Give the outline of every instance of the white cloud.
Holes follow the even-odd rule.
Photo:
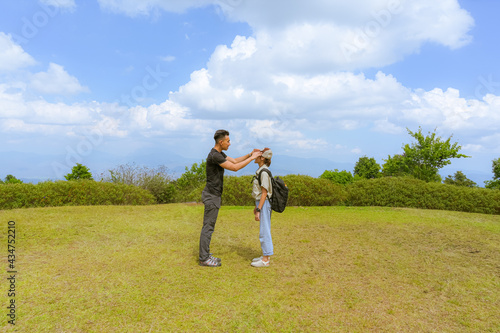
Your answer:
[[[171,55],[169,55],[167,56],[166,56],[159,58],[163,61],[168,62],[172,62],[176,60],[176,57]]]
[[[490,149],[494,151],[498,154],[500,153],[500,133],[497,132],[490,135],[487,135],[483,137],[479,140],[482,146],[488,149]]]
[[[473,24],[472,17],[453,0],[438,2],[428,0],[420,1],[389,0],[326,3],[318,0],[289,6],[288,1],[243,1],[233,7],[221,6],[231,19],[248,22],[254,29],[253,37],[237,36],[230,47],[223,45],[216,48],[206,67],[192,73],[190,81],[169,96],[169,100],[186,107],[193,117],[205,119],[267,119],[272,122],[268,129],[274,139],[279,139],[281,129],[299,136],[304,128],[353,130],[373,126],[373,130],[393,134],[401,134],[409,121],[417,124],[430,123],[452,129],[466,127],[471,113],[489,115],[493,112],[484,102],[462,101],[452,89],[445,93],[437,91],[412,91],[406,88],[393,77],[380,72],[372,79],[348,70],[387,65],[417,51],[424,43],[431,41],[453,48],[462,46],[470,40],[468,33]],[[168,1],[148,3],[163,8]],[[339,45],[350,45],[349,55]],[[253,128],[249,128],[250,133],[256,134]]]
[[[28,108],[24,100],[23,93],[17,89],[14,91],[8,92],[11,87],[5,84],[0,84],[0,119],[4,119],[14,117],[23,117],[28,115]]]
[[[169,95],[169,102],[185,108],[187,114],[196,119],[223,119],[268,121],[264,125],[260,123],[257,132],[255,122],[246,124],[249,135],[259,138],[265,133],[276,141],[303,139],[303,130],[307,128],[354,130],[366,127],[384,133],[401,134],[408,123],[430,123],[452,129],[466,128],[472,118],[483,119],[492,115],[494,108],[486,101],[466,101],[460,98],[457,91],[411,91],[390,75],[379,72],[372,79],[349,71],[353,70],[388,65],[418,51],[424,43],[433,42],[452,48],[462,47],[471,40],[469,32],[474,23],[472,17],[454,0],[360,0],[348,2],[315,0],[296,3],[292,6],[285,0],[267,1],[263,0],[245,1],[224,0],[198,1],[149,0],[140,2],[125,0],[100,0],[101,7],[131,15],[147,15],[157,10],[178,12],[211,4],[219,7],[226,16],[235,21],[247,22],[255,31],[251,37],[236,36],[231,46],[221,45],[216,48],[205,68],[192,72],[190,81]],[[151,128],[155,107],[135,110],[136,125]],[[168,119],[174,124],[170,114],[156,111],[158,119]]]
[[[385,66],[398,61],[410,54],[417,52],[424,43],[431,41],[453,48],[465,45],[470,39],[468,32],[472,27],[473,21],[469,14],[460,8],[456,0],[437,2],[431,0],[417,1],[374,1],[370,0],[345,3],[333,2],[326,4],[322,1],[315,1],[304,3],[285,15],[277,12],[289,4],[278,0],[281,6],[273,5],[267,6],[261,1],[237,9],[229,14],[249,23],[255,30],[257,37],[263,46],[272,44],[272,48],[262,48],[273,65],[278,69],[296,73],[307,72],[350,70]],[[283,18],[281,24],[277,26],[273,20],[277,17]],[[260,15],[265,7],[267,15]]]
[[[230,47],[219,45],[205,68],[192,73],[190,81],[176,92],[170,94],[170,101],[186,107],[192,117],[204,119],[250,119],[267,121],[267,137],[259,136],[254,126],[248,125],[248,134],[263,141],[271,139],[280,142],[290,141],[295,137],[303,138],[304,131],[331,131],[337,129],[351,131],[364,128],[395,135],[405,134],[404,128],[424,125],[449,131],[489,131],[500,129],[500,97],[490,94],[485,96],[482,101],[473,99],[469,100],[462,98],[456,89],[411,90],[405,87],[392,76],[379,72],[372,78],[368,78],[363,74],[341,71],[305,75],[300,73],[275,70],[262,56],[258,38],[237,36]]]
[[[32,121],[45,126],[59,124],[71,127],[74,132],[84,127],[98,126],[105,135],[119,137],[134,136],[173,135],[187,131],[196,135],[212,132],[212,128],[231,126],[233,132],[251,142],[281,144],[305,151],[310,147],[327,147],[326,140],[313,137],[316,131],[331,132],[338,130],[352,131],[364,129],[397,135],[405,133],[404,127],[422,124],[452,130],[472,129],[489,131],[500,128],[500,104],[498,95],[486,95],[482,101],[462,99],[457,90],[412,90],[405,87],[394,77],[380,72],[373,77],[355,74],[351,70],[381,66],[393,63],[418,50],[429,41],[453,48],[461,47],[470,41],[469,32],[473,24],[472,17],[454,0],[433,1],[429,0],[368,0],[326,2],[318,0],[297,3],[291,6],[288,1],[189,0],[185,1],[150,0],[143,1],[121,0],[99,0],[101,7],[132,16],[154,14],[156,9],[177,12],[214,3],[231,19],[246,22],[254,29],[252,37],[236,36],[230,46],[218,45],[205,67],[193,72],[189,82],[170,94],[168,100],[161,104],[122,110],[119,115],[101,110],[102,105],[70,105],[28,101],[22,94],[0,89],[0,115],[11,121],[10,131],[19,130],[19,118],[14,117],[15,109],[32,116]],[[47,71],[33,75],[30,87],[43,93],[68,95],[89,91],[59,65],[51,63]],[[162,61],[175,61],[175,56],[165,56]],[[351,153],[360,154],[361,150],[353,149]],[[339,145],[336,149],[348,149]]]
[[[388,65],[400,60],[406,55],[417,52],[424,43],[431,41],[452,48],[457,48],[469,43],[472,37],[468,34],[475,23],[470,14],[461,8],[457,0],[377,0],[337,1],[312,0],[305,2],[296,2],[292,7],[289,1],[283,0],[270,1],[264,0],[243,1],[239,0],[213,0],[209,1],[195,0],[178,1],[170,0],[148,0],[144,1],[120,0],[100,0],[101,7],[131,15],[145,15],[158,10],[178,12],[211,4],[220,7],[227,17],[236,21],[246,22],[253,28],[260,55],[254,59],[278,72],[284,71],[297,73],[326,71],[349,70]]]
[[[482,101],[476,100],[470,100],[460,97],[458,90],[450,88],[445,91],[437,88],[430,91],[417,90],[412,94],[411,99],[404,102],[407,108],[403,111],[405,118],[422,124],[438,126],[452,130],[481,130],[496,131],[500,129],[500,97],[490,94],[486,95]]]
[[[328,145],[328,144],[325,140],[321,139],[303,139],[301,140],[290,140],[289,143],[289,147],[293,147],[293,149],[312,151],[319,151],[325,149]]]
[[[35,61],[29,54],[24,51],[22,47],[17,44],[12,40],[11,36],[4,33],[0,31],[0,72],[6,72],[13,71],[29,66],[34,65]]]
[[[34,99],[29,99],[25,89],[18,87],[14,89],[5,84],[0,84],[0,117],[3,130],[14,133],[58,134],[65,135],[92,126],[102,120],[106,113],[110,113],[109,108],[106,104],[84,103],[70,105],[63,103],[50,103],[42,98]]]
[[[402,127],[390,122],[386,117],[385,119],[375,120],[374,123],[374,131],[384,133],[399,135],[405,132],[405,129]]]
[[[26,134],[33,134],[36,139],[41,135],[56,135],[59,137],[62,135],[68,136],[72,132],[73,128],[70,126],[55,124],[47,124],[31,123],[25,120],[19,119],[7,119],[2,122],[0,126],[1,131],[7,133],[13,133],[17,134],[21,133]]]
[[[264,144],[275,143],[289,143],[293,146],[297,146],[297,148],[304,148],[302,147],[312,140],[305,139],[303,134],[299,131],[293,128],[288,128],[276,120],[257,120],[253,121],[247,121],[248,130],[249,134],[259,142]]]
[[[482,151],[485,148],[481,145],[475,144],[467,144],[462,147],[463,150],[467,152],[474,152],[474,153]]]
[[[83,92],[89,92],[88,88],[83,86],[79,83],[78,79],[68,74],[61,65],[50,63],[47,72],[40,72],[32,75],[30,87],[40,92],[46,94],[71,95]]]
[[[17,124],[23,123],[30,124],[31,129],[41,128],[47,125],[56,125],[81,127],[91,124],[99,115],[90,105],[69,105],[62,103],[50,103],[42,99],[34,100],[27,100],[21,91],[9,93],[2,89],[0,84],[0,118],[6,123],[11,122],[8,128],[12,131],[17,131]],[[39,125],[42,127],[35,127]]]
[[[146,133],[164,134],[166,133],[183,129],[187,129],[193,126],[192,130],[195,130],[196,124],[195,126],[196,121],[191,121],[187,118],[188,114],[186,108],[170,101],[167,101],[159,105],[152,105],[146,108],[147,107],[138,106],[130,109],[130,120],[131,128]]]
[[[363,151],[359,148],[355,148],[351,150],[351,154],[352,153],[356,155],[360,155],[362,152]]]
[[[124,138],[124,137],[128,136],[129,132],[121,128],[121,123],[120,119],[118,119],[106,116],[104,116],[98,120],[96,125],[90,128],[103,136],[116,137]]]
[[[78,126],[84,126],[92,122],[93,115],[92,117],[93,110],[86,105],[69,105],[62,103],[50,103],[43,100],[38,100],[27,103],[33,113],[30,121],[40,124],[64,124]]]
[[[472,38],[468,33],[474,24],[474,20],[467,11],[461,8],[457,0],[444,0],[437,2],[430,0],[428,1],[410,1],[402,2],[406,13],[405,17],[411,22],[418,23],[413,26],[409,25],[412,28],[416,38],[425,41],[430,40],[447,46],[453,49],[461,47],[469,43]]]
[[[128,108],[114,104],[94,102],[69,104],[63,103],[51,103],[42,98],[34,99],[29,99],[30,94],[25,90],[19,88],[15,89],[5,84],[0,84],[0,127],[4,132],[15,133],[60,134],[60,136],[74,137],[90,131],[97,131],[103,136],[124,138],[133,135],[145,136],[158,135],[179,136],[173,133],[186,133],[192,131],[203,133],[210,127],[203,120],[190,119],[187,108],[170,101],[157,105],[152,105],[148,107],[140,107]]]

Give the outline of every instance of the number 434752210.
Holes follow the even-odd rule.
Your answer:
[[[14,271],[15,267],[15,263],[16,259],[15,252],[15,242],[16,238],[15,229],[15,221],[9,221],[8,224],[8,257],[9,269]]]

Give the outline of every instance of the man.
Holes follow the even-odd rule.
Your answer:
[[[227,150],[231,144],[228,131],[224,130],[217,130],[214,136],[215,145],[207,156],[206,163],[206,174],[207,182],[202,194],[202,200],[205,206],[203,225],[200,236],[199,255],[199,262],[200,266],[217,267],[221,266],[221,259],[213,257],[210,251],[210,244],[221,203],[221,197],[223,189],[223,184],[224,170],[237,171],[245,167],[253,160],[262,155],[259,149],[254,149],[252,153],[246,155],[235,159],[227,156],[223,151]]]

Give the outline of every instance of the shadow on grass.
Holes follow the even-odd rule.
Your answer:
[[[230,252],[234,252],[239,256],[246,260],[250,260],[250,261],[254,258],[261,255],[261,250],[259,249],[254,248],[246,246],[244,246],[236,244],[232,244],[228,246]]]
[[[230,253],[235,253],[242,258],[246,260],[250,260],[261,255],[261,250],[256,248],[234,244],[230,244],[225,247],[223,252]],[[198,263],[199,257],[199,250],[198,246],[193,246],[192,251],[192,257],[195,262]],[[220,250],[219,253],[220,256]]]

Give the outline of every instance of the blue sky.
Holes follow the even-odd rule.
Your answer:
[[[495,16],[500,12],[500,2],[491,0],[377,0],[329,1],[314,0],[290,5],[290,1],[238,0],[147,0],[143,1],[117,0],[80,1],[76,0],[41,0],[33,1],[1,2],[0,7],[0,132],[1,147],[0,177],[10,174],[26,179],[61,179],[75,163],[84,163],[96,175],[125,162],[156,166],[164,163],[174,172],[183,171],[183,166],[203,160],[213,145],[213,133],[220,128],[229,129],[233,143],[227,154],[236,158],[256,147],[270,146],[275,152],[275,167],[278,172],[317,175],[324,169],[352,169],[360,156],[374,157],[380,165],[387,156],[400,153],[402,145],[412,141],[405,128],[436,132],[444,138],[451,136],[471,158],[455,160],[440,173],[444,177],[460,169],[480,185],[492,178],[491,161],[500,156],[500,108],[499,23]]]

